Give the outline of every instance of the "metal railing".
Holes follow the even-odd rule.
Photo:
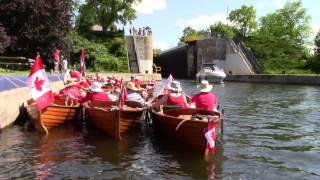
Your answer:
[[[250,63],[253,69],[256,73],[261,73],[262,66],[261,66],[260,62],[255,56],[251,50],[247,47],[245,45],[240,39],[234,38],[233,40],[237,46],[238,48],[239,46],[238,50],[240,50],[246,57]]]

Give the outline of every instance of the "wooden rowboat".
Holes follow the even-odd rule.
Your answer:
[[[158,112],[154,110],[151,111],[153,126],[155,128],[155,132],[166,135],[176,140],[191,146],[197,149],[205,150],[207,145],[206,139],[204,135],[206,133],[208,125],[208,119],[201,120],[192,118],[192,116],[197,115],[209,115],[218,117],[217,122],[218,123],[217,127],[219,128],[222,120],[220,113],[202,109],[188,108],[181,109],[174,109],[162,112]]]
[[[30,119],[37,130],[43,133],[48,134],[50,129],[61,125],[75,118],[76,115],[78,110],[80,110],[80,103],[76,102],[72,105],[66,105],[65,103],[66,97],[62,97],[58,98],[55,98],[55,101],[45,109],[40,112],[37,107],[34,101],[33,100],[29,100],[26,108],[28,116],[29,120]]]
[[[115,102],[92,101],[86,108],[86,119],[94,126],[110,136],[117,139],[121,139],[121,135],[126,132],[131,128],[138,126],[142,121],[143,110],[141,104],[137,102],[131,101],[126,101],[124,107],[120,110],[115,106]]]

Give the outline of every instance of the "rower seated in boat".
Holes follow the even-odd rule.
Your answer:
[[[89,101],[105,101],[107,102],[112,101],[116,101],[117,99],[117,97],[108,92],[106,94],[102,89],[102,84],[98,82],[94,82],[89,88],[89,92],[88,92],[86,97],[82,100],[83,103]]]
[[[169,109],[170,107],[177,108],[186,108],[190,105],[188,103],[186,94],[183,92],[179,81],[174,81],[170,84],[169,89],[169,93],[164,95],[159,99],[152,103],[151,102],[151,107],[154,108],[156,108],[160,106],[160,105],[164,105],[164,109],[168,107]]]
[[[145,101],[143,97],[140,95],[139,90],[135,85],[133,82],[128,82],[127,85],[127,101],[133,101],[138,102],[142,105],[145,105]]]
[[[72,81],[68,81],[65,87],[58,92],[55,96],[55,98],[64,97],[68,98],[67,99],[66,101],[66,104],[76,104],[76,103],[81,101],[86,95],[86,91],[85,93],[86,88],[83,84],[76,82]],[[69,102],[67,102],[67,101],[71,101]]]
[[[212,92],[211,91],[213,87],[213,85],[209,84],[210,83],[206,80],[202,80],[200,84],[199,86],[198,84],[199,92],[191,98],[192,103],[191,107],[200,108],[209,110],[213,111],[217,111],[218,99],[216,95]]]

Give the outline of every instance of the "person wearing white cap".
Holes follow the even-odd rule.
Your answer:
[[[191,100],[192,102],[192,104],[194,104],[196,108],[201,108],[209,110],[216,111],[217,106],[218,104],[218,100],[217,96],[213,93],[211,91],[213,87],[207,80],[202,80],[199,86],[198,87],[200,92],[193,96]]]
[[[185,108],[189,106],[186,95],[182,90],[181,86],[179,81],[173,81],[170,85],[169,87],[170,93],[163,96],[157,101],[153,103],[152,102],[152,107],[157,107],[161,105],[173,106],[177,106],[183,108]]]
[[[102,89],[102,84],[98,82],[93,82],[93,83],[89,88],[90,92],[87,94],[86,98],[84,98],[83,102],[90,101],[107,101],[116,101],[117,99],[118,98],[109,93],[105,93]]]

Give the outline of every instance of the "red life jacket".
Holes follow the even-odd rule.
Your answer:
[[[109,95],[103,92],[92,92],[88,94],[86,99],[88,100],[95,101],[93,100],[102,101],[108,101],[106,102],[111,101],[113,100],[108,96]]]
[[[187,103],[185,99],[185,95],[183,94],[182,94],[179,96],[174,96],[170,94],[168,94],[167,105],[171,105],[180,106],[181,108],[185,108],[187,107]]]

